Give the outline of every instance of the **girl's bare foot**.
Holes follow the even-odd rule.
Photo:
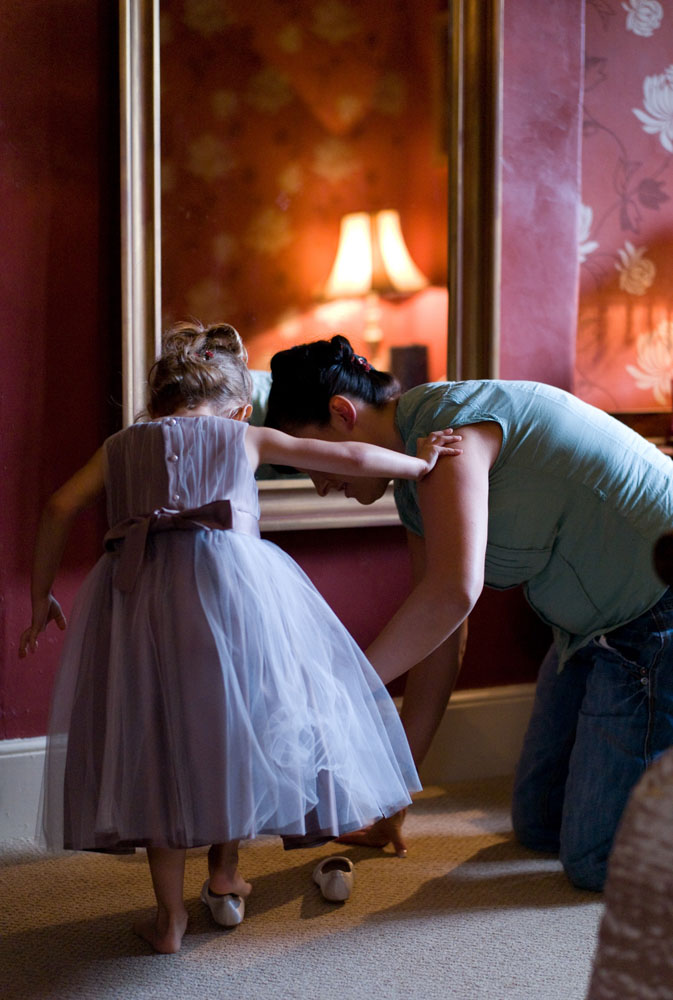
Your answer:
[[[402,828],[407,809],[403,809],[390,817],[381,819],[368,828],[336,838],[338,842],[351,845],[384,848],[391,842],[397,857],[407,857],[407,846],[402,834]]]
[[[154,918],[136,921],[133,925],[134,932],[148,942],[156,952],[163,954],[174,954],[180,949],[182,940],[186,930],[188,918],[186,909],[181,913],[169,915],[164,909],[158,909]]]
[[[240,873],[237,870],[233,877],[229,877],[219,874],[211,874],[209,880],[209,891],[215,895],[220,895],[235,894],[247,899],[252,890],[252,884],[244,880]]]

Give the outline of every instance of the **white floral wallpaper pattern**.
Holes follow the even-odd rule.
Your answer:
[[[673,0],[586,0],[586,47],[582,166],[582,204],[579,210],[580,289],[575,390],[581,397],[611,411],[670,409],[673,372]]]

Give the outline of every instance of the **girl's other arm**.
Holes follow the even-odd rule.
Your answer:
[[[19,657],[24,658],[28,649],[33,653],[37,647],[37,637],[52,619],[62,631],[66,626],[65,617],[51,590],[60,562],[72,522],[80,511],[91,504],[102,492],[104,484],[103,452],[100,448],[86,465],[53,494],[45,506],[39,523],[34,552],[31,582],[32,614],[31,625],[22,633],[19,648]]]
[[[268,463],[289,466],[303,470],[340,473],[344,475],[383,478],[421,479],[430,472],[441,455],[460,455],[461,449],[454,446],[461,438],[450,430],[434,431],[426,438],[419,438],[416,457],[363,442],[353,441],[326,441],[292,436],[271,428],[249,427],[246,436],[246,446],[252,464]]]

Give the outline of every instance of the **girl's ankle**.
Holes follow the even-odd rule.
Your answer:
[[[216,895],[223,895],[232,894],[239,895],[245,898],[250,894],[252,887],[249,883],[245,881],[238,869],[219,869],[210,871],[209,884],[209,891]]]

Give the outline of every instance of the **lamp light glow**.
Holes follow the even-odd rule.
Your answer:
[[[379,294],[412,294],[427,286],[429,282],[412,260],[403,238],[399,214],[396,210],[386,210],[373,214],[362,212],[351,213],[342,217],[336,259],[322,292],[326,298],[342,298],[364,296],[373,291]]]
[[[365,297],[367,302],[364,336],[376,360],[382,339],[379,296],[411,295],[428,286],[429,282],[412,260],[403,238],[399,214],[396,210],[386,210],[376,213],[358,212],[345,215],[341,220],[339,240],[335,260],[323,290],[323,297],[327,299]]]
[[[345,298],[365,295],[372,289],[372,261],[370,217],[366,212],[348,214],[342,218],[336,257],[331,271],[324,288],[324,297],[329,298]]]
[[[396,292],[409,294],[417,292],[429,284],[428,280],[416,266],[410,255],[402,234],[399,213],[393,210],[386,210],[378,213],[374,218],[384,269],[388,280]]]

